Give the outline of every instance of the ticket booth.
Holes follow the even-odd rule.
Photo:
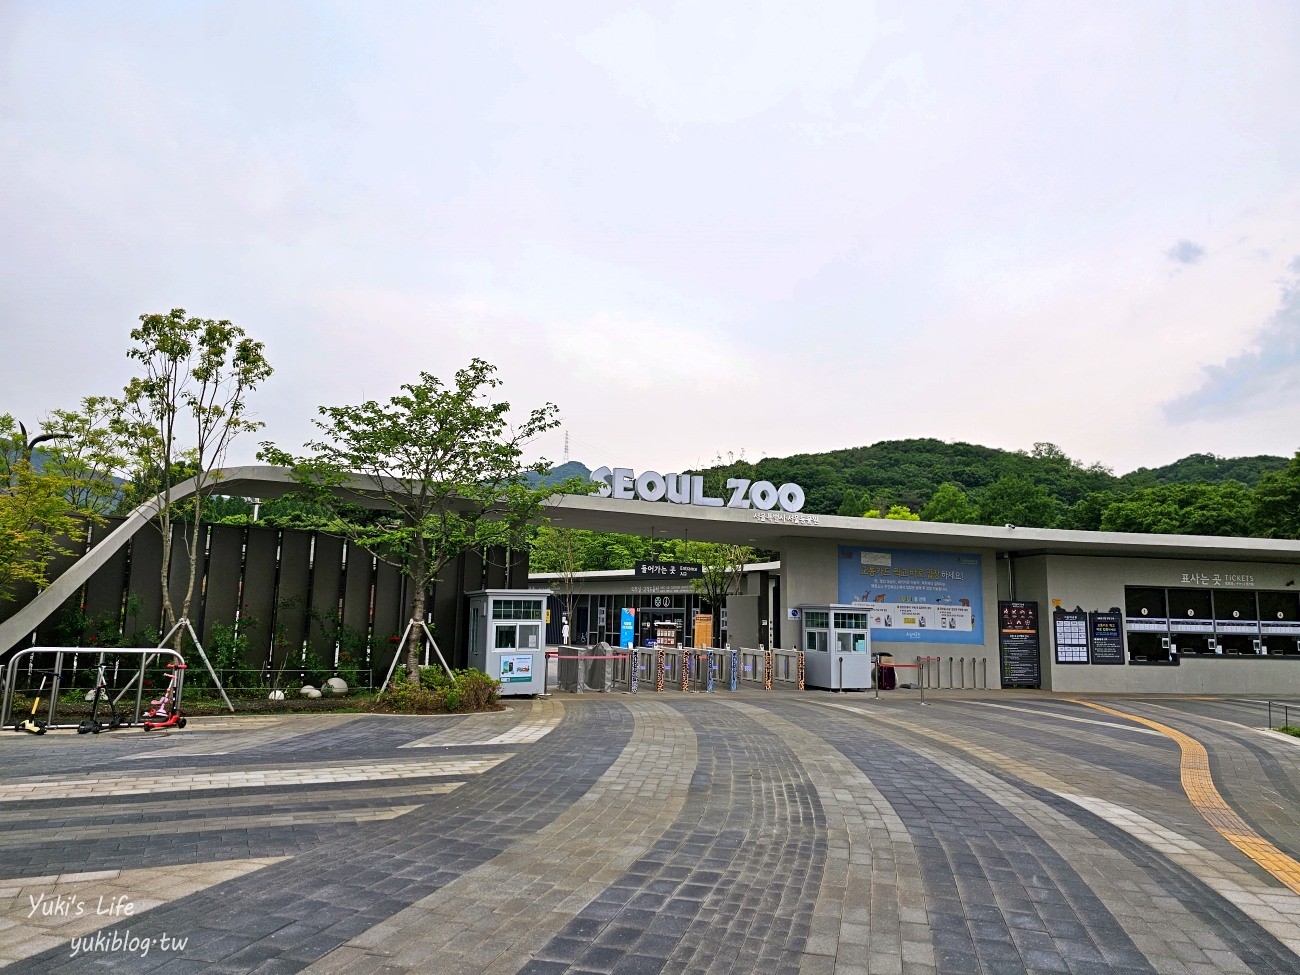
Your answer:
[[[799,607],[805,656],[805,681],[808,686],[834,690],[862,690],[872,688],[872,650],[868,611],[863,607],[831,605]]]
[[[518,696],[544,693],[546,665],[544,632],[547,599],[551,594],[549,590],[484,590],[469,594],[469,664],[501,682],[500,696]]]

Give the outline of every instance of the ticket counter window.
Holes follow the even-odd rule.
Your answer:
[[[835,612],[834,617],[837,645],[840,652],[867,653],[870,645],[868,632],[869,622],[868,614],[862,613],[849,613]]]
[[[1258,603],[1263,649],[1269,657],[1281,657],[1300,658],[1300,592],[1290,591],[1262,591],[1258,593]]]
[[[1140,633],[1129,632],[1127,636],[1129,659],[1130,663],[1176,663],[1178,659],[1173,655],[1170,636],[1153,633]]]
[[[1169,619],[1173,645],[1177,653],[1183,656],[1217,656],[1214,634],[1213,605],[1211,590],[1193,589],[1170,589],[1168,593]]]
[[[808,611],[804,616],[804,650],[809,651],[823,653],[829,652],[829,613]]]

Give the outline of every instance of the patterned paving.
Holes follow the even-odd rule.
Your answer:
[[[738,694],[590,695],[517,701],[498,714],[426,718],[361,715],[196,720],[179,733],[0,736],[0,973],[185,972],[339,975],[653,975],[657,973],[813,975],[1295,975],[1300,972],[1300,903],[1292,874],[1300,849],[1300,741],[1261,732],[1266,713],[1253,701],[1127,699],[1080,704],[1047,695],[937,695],[922,708],[912,697],[745,691]]]

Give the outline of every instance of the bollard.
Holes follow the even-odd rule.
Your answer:
[[[656,648],[656,692],[661,694],[664,690],[666,659],[665,651],[661,648]]]
[[[801,691],[805,690],[805,652],[802,650],[797,650],[797,689]]]
[[[964,690],[966,686],[965,663],[966,661],[964,657],[959,658],[960,678],[960,689]]]
[[[949,669],[949,681],[948,688],[953,690],[956,686],[954,676],[954,657],[948,657]]]
[[[630,678],[630,693],[637,694],[639,689],[639,661],[637,652],[635,647],[628,647],[627,649]]]
[[[688,656],[683,646],[680,644],[677,646],[680,671],[680,689],[684,692],[689,692],[690,669]]]
[[[726,648],[728,653],[730,674],[729,672],[729,689],[734,692],[738,690],[739,672],[739,651],[731,649],[729,643]]]
[[[769,649],[764,649],[764,689],[769,691],[772,690],[773,684],[772,667],[773,669],[773,652]]]

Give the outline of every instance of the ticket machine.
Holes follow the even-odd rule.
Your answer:
[[[545,613],[550,590],[484,590],[468,594],[470,606],[469,646],[468,659],[471,666],[484,672],[501,683],[500,696],[518,696],[544,693],[547,661],[545,655]]]
[[[802,622],[803,648],[805,652],[805,681],[808,686],[836,690],[862,690],[872,688],[872,644],[869,626],[869,615],[865,607],[839,605],[801,606],[798,612]]]

